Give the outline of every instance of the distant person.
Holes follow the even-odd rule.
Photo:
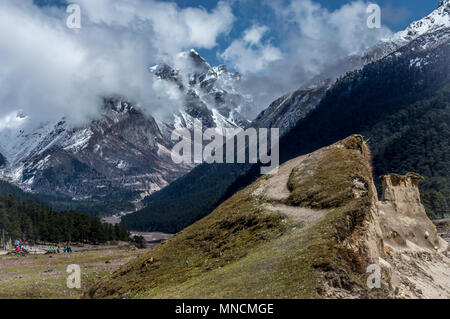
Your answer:
[[[61,250],[59,246],[57,248],[57,253],[60,254],[61,252]]]
[[[67,247],[64,247],[63,250],[64,253],[68,252],[67,251]]]
[[[72,250],[70,246],[67,248],[69,254],[73,253],[72,252]]]

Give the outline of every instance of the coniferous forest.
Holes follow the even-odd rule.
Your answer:
[[[3,230],[8,238],[18,238],[30,242],[49,242],[54,243],[73,242],[97,244],[104,243],[108,241],[128,240],[129,234],[125,228],[119,225],[113,225],[101,223],[100,219],[82,212],[75,211],[57,212],[50,207],[39,205],[32,201],[23,202],[18,200],[12,195],[0,196],[0,236]]]

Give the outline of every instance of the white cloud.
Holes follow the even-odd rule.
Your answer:
[[[211,11],[201,8],[182,8],[171,2],[151,0],[76,0],[82,11],[82,28],[78,30],[68,29],[65,24],[66,14],[64,8],[37,8],[31,0],[0,0],[0,119],[20,109],[36,121],[53,120],[65,116],[77,123],[97,115],[101,97],[109,95],[122,95],[149,108],[151,113],[169,112],[177,107],[177,92],[170,88],[161,88],[161,83],[155,83],[147,69],[153,63],[165,62],[177,66],[177,53],[193,47],[200,49],[216,48],[218,36],[229,33],[235,20],[230,4],[222,1]],[[235,39],[219,56],[232,66],[246,75],[242,83],[247,93],[253,96],[260,110],[281,95],[298,88],[307,80],[334,65],[350,54],[363,50],[391,33],[388,29],[368,29],[366,23],[367,2],[360,0],[344,5],[332,13],[311,0],[295,1],[266,1],[268,10],[275,13],[273,21],[260,21],[244,31],[239,39]]]
[[[0,131],[4,129],[15,129],[21,126],[25,122],[26,118],[21,116],[20,115],[19,117],[17,112],[12,112],[7,114],[0,118]]]
[[[168,110],[175,106],[172,95],[154,89],[152,75],[147,71],[150,63],[162,60],[169,62],[174,54],[191,47],[204,48],[214,48],[218,36],[229,31],[234,19],[230,7],[221,1],[213,11],[197,8],[182,9],[173,3],[148,0],[95,0],[78,0],[82,11],[82,28],[78,30],[67,29],[65,22],[67,15],[64,9],[36,7],[31,0],[2,0],[0,4],[0,64],[0,119],[20,109],[35,121],[54,120],[64,116],[77,123],[97,115],[102,96],[122,95],[133,101],[149,107],[151,112],[161,109]]]
[[[210,12],[202,8],[195,8],[189,7],[181,10],[174,2],[162,2],[150,0],[124,0],[120,1],[114,0],[81,0],[77,1],[92,22],[96,24],[105,24],[109,26],[120,26],[126,28],[134,27],[143,32],[150,25],[154,33],[146,36],[152,36],[162,54],[177,54],[181,48],[187,49],[192,47],[203,48],[212,48],[217,45],[216,40],[219,35],[230,30],[234,20],[234,16],[230,6],[224,2],[219,2],[216,8]]]
[[[266,26],[253,26],[252,28],[248,29],[244,32],[243,40],[251,45],[257,45],[261,43],[261,40],[265,33],[269,31],[269,28]]]
[[[254,97],[255,104],[259,106],[257,112],[267,107],[274,99],[299,88],[316,75],[325,74],[332,78],[348,70],[350,66],[342,62],[346,57],[361,52],[375,44],[380,40],[388,37],[393,34],[385,25],[380,29],[368,29],[367,24],[367,15],[366,10],[369,3],[361,0],[354,1],[343,5],[335,11],[329,11],[318,3],[310,0],[296,1],[270,1],[264,2],[275,12],[273,20],[268,25],[272,33],[277,34],[276,46],[272,44],[261,45],[261,34],[257,28],[244,32],[243,39],[233,42],[224,52],[221,56],[225,61],[232,62],[239,71],[248,72],[243,82],[243,87],[248,94]],[[276,56],[283,59],[263,59],[266,47],[270,51],[276,52]],[[253,40],[260,44],[255,46],[250,44]],[[267,31],[264,27],[263,32]]]
[[[281,59],[282,57],[281,51],[277,48],[271,45],[270,42],[262,43],[262,39],[264,35],[269,29],[265,26],[258,26],[256,25],[246,30],[243,35],[242,39],[235,40],[220,56],[228,63],[243,73],[256,72],[262,70],[270,63]]]

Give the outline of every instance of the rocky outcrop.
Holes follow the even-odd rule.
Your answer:
[[[448,256],[448,243],[438,235],[436,227],[427,216],[424,207],[421,202],[418,185],[424,178],[416,173],[409,173],[404,176],[393,174],[382,176],[383,195],[378,203],[379,221],[382,231],[384,246],[386,252],[382,265],[385,270],[394,297],[401,298],[450,298],[450,260]]]
[[[404,176],[394,174],[382,176],[383,195],[378,205],[381,219],[380,219],[385,242],[393,246],[406,248],[412,246],[417,246],[429,249],[443,250],[448,245],[438,236],[436,227],[427,216],[425,209],[421,202],[418,184],[424,179],[420,175],[413,173],[409,173]]]

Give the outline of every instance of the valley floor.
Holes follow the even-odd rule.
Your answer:
[[[111,247],[113,246],[102,249],[83,251],[75,251],[71,255],[65,254],[43,255],[11,256],[0,256],[0,299],[79,299],[85,291],[85,289],[105,275],[111,273],[119,267],[141,255],[147,253],[149,249],[139,250],[133,250],[128,247]],[[82,289],[69,289],[66,284],[69,274],[65,272],[69,264],[80,264]]]

